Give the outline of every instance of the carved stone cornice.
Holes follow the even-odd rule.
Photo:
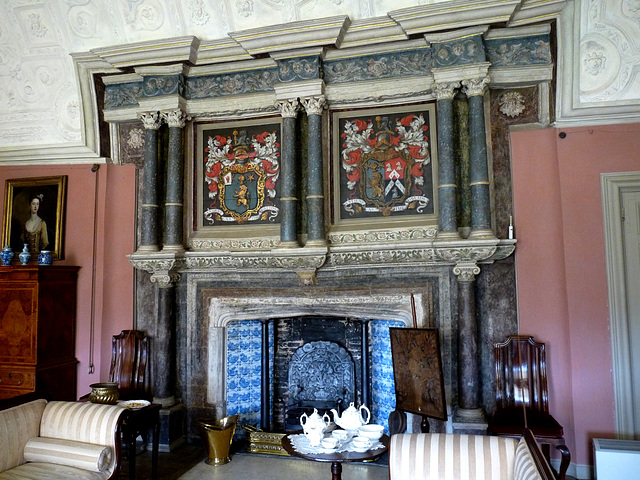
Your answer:
[[[143,112],[139,114],[139,119],[143,122],[143,127],[147,130],[156,130],[160,128],[161,122],[159,112]]]
[[[321,96],[306,98],[301,99],[301,102],[305,109],[308,115],[321,115],[323,110],[323,109],[327,108],[327,104],[325,96],[321,94]]]
[[[171,128],[175,127],[180,128],[184,128],[186,124],[191,118],[183,111],[179,109],[173,110],[160,112],[161,117],[167,124]]]
[[[295,118],[300,110],[300,102],[296,99],[289,100],[283,100],[275,102],[275,106],[278,110],[283,118]]]

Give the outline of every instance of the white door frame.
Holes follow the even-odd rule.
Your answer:
[[[611,336],[616,425],[616,433],[619,438],[634,439],[634,433],[638,428],[634,424],[634,412],[631,366],[631,355],[629,341],[629,321],[627,313],[624,249],[623,251],[622,195],[624,191],[640,191],[640,172],[627,172],[623,173],[601,173],[601,187],[603,206],[603,217],[608,286],[610,328]]]

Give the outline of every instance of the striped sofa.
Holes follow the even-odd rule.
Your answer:
[[[426,433],[412,434],[398,434],[391,437],[389,449],[389,464],[390,480],[555,480],[554,475],[530,430],[526,430],[520,439],[491,436],[475,435]]]
[[[47,480],[74,479],[105,480],[119,476],[120,447],[121,443],[120,424],[129,411],[121,407],[81,402],[48,401],[35,394],[29,394],[0,402],[0,480]]]

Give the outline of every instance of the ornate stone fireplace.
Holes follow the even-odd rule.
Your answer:
[[[114,141],[114,158],[134,157],[126,142],[127,135],[145,135],[144,147],[137,153],[140,163],[139,246],[129,259],[137,269],[137,327],[148,331],[155,344],[154,389],[156,399],[169,409],[181,399],[190,420],[203,413],[225,414],[228,408],[226,368],[227,328],[233,321],[262,321],[293,316],[337,316],[364,321],[398,321],[407,326],[439,328],[448,401],[458,422],[482,426],[483,412],[492,409],[491,343],[517,329],[513,264],[514,238],[508,238],[512,215],[508,126],[548,120],[549,85],[553,80],[552,20],[561,9],[524,0],[483,8],[462,1],[452,11],[448,2],[389,12],[388,22],[362,22],[355,29],[346,15],[231,34],[232,39],[204,44],[189,36],[145,49],[138,45],[95,51],[97,58],[77,62],[80,70],[96,72],[95,92]],[[215,135],[220,122],[251,128],[260,123],[279,131],[278,142],[268,144],[269,157],[249,165],[273,132],[256,130],[251,153],[231,126],[225,135]],[[237,201],[244,200],[250,173],[264,176],[274,203],[245,212]],[[230,192],[229,205],[217,202],[224,191]],[[304,48],[292,31],[305,32]],[[368,158],[366,166],[352,167],[364,155]],[[202,218],[230,225],[204,225]],[[417,301],[415,320],[411,307],[412,294]],[[460,14],[466,23],[452,30]],[[277,211],[278,223],[269,221]]]

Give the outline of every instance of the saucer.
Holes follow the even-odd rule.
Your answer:
[[[353,445],[352,446],[353,450],[356,452],[363,453],[367,451],[371,448],[370,446],[364,447],[357,447]]]

